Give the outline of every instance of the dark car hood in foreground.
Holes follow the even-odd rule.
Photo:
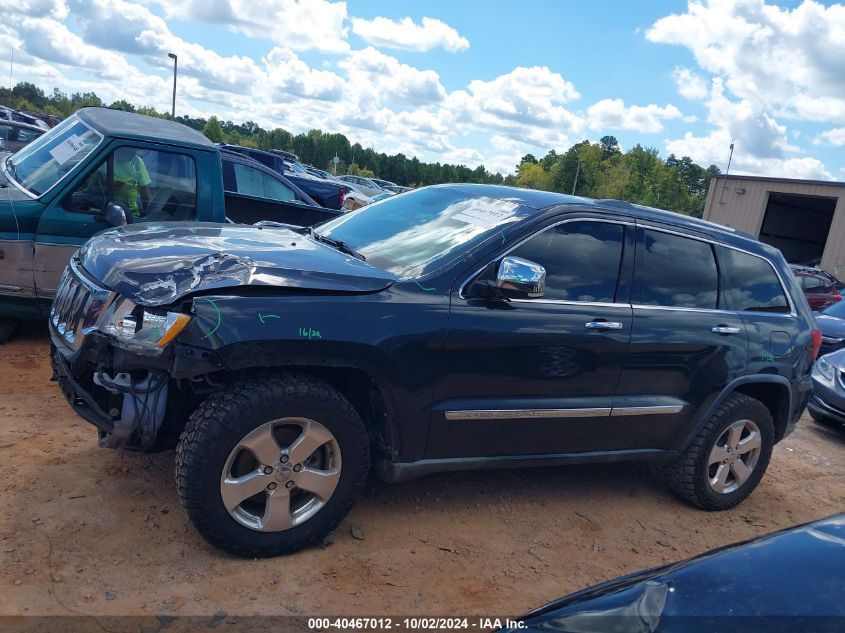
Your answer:
[[[845,319],[841,319],[836,317],[826,315],[822,313],[817,313],[813,315],[823,335],[833,338],[845,338]]]
[[[137,225],[108,230],[92,238],[81,249],[79,255],[83,268],[101,284],[140,304],[152,306],[169,304],[193,292],[250,285],[346,292],[373,292],[386,288],[396,279],[393,275],[305,236],[286,229],[204,223],[168,223]]]
[[[578,592],[534,611],[521,618],[527,626],[522,631],[649,633],[688,631],[716,631],[723,632],[838,631],[845,630],[845,513],[830,518],[717,550],[683,562],[637,573]]]

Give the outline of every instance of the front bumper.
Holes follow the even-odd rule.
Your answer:
[[[51,355],[51,359],[55,376],[61,391],[68,403],[78,415],[105,433],[110,434],[114,432],[114,418],[100,405],[92,394],[74,377],[70,362],[65,357],[61,350],[62,346],[61,338],[51,332],[51,336],[53,341]]]
[[[845,424],[845,411],[834,406],[827,402],[822,398],[814,394],[808,403],[808,409],[812,412],[822,416],[828,417],[841,423]]]

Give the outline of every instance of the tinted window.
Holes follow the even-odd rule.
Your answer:
[[[719,246],[717,250],[720,266],[723,273],[723,285],[726,301],[726,306],[733,310],[742,311],[754,310],[776,312],[789,312],[789,306],[780,281],[769,263],[763,259],[731,249]]]
[[[541,232],[508,254],[527,259],[543,266],[547,270],[546,285],[543,299],[591,302],[614,302],[622,255],[624,230],[624,225],[601,222],[569,222]]]
[[[718,274],[716,264],[710,244],[701,241],[656,231],[644,230],[645,241],[642,256],[637,258],[636,273],[632,302],[636,304],[711,309],[716,309],[718,300]]]
[[[296,196],[293,191],[271,175],[243,164],[234,163],[234,169],[237,191],[242,194],[281,201],[295,200]]]

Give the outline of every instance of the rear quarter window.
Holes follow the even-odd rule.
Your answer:
[[[788,313],[790,309],[784,289],[771,264],[765,259],[722,246],[717,246],[717,255],[723,279],[723,291],[728,308],[737,311],[754,311]]]

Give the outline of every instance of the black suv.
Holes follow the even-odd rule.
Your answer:
[[[180,498],[195,527],[212,543],[234,554],[253,557],[291,552],[316,541],[338,525],[359,494],[372,464],[390,482],[438,471],[621,460],[654,460],[672,488],[686,500],[709,511],[734,507],[755,488],[767,468],[774,444],[793,431],[811,392],[810,370],[820,341],[809,307],[780,253],[750,237],[688,217],[612,200],[591,200],[538,191],[484,185],[447,185],[420,189],[341,216],[317,228],[193,224],[127,226],[98,234],[79,251],[66,271],[50,317],[55,372],[74,411],[99,428],[100,446],[149,451],[176,444],[176,479]]]

